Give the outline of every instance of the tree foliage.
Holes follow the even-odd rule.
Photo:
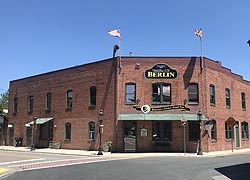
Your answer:
[[[8,91],[2,94],[0,94],[0,113],[3,114],[3,110],[6,109],[8,109],[8,102],[9,92]]]

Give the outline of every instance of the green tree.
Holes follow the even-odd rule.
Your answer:
[[[8,91],[2,94],[0,94],[0,114],[5,115],[6,115],[3,111],[4,109],[8,109],[8,102],[9,92]]]

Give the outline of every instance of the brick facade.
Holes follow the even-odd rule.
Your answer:
[[[204,126],[205,122],[203,120],[202,133],[202,145],[204,151],[211,151],[231,149],[231,141],[226,139],[225,134],[225,122],[230,116],[240,123],[238,129],[234,131],[235,136],[234,143],[234,149],[236,145],[237,130],[239,130],[239,148],[249,148],[250,144],[248,139],[242,139],[241,122],[250,122],[250,110],[249,106],[250,98],[250,83],[246,81],[240,76],[232,73],[229,69],[222,67],[220,62],[211,60],[207,58],[203,59],[204,68],[201,70],[201,59],[196,57],[122,57],[121,64],[121,68],[118,67],[119,58],[113,58],[39,75],[16,80],[10,82],[9,111],[9,124],[13,124],[14,135],[10,133],[11,126],[9,126],[8,133],[7,144],[12,145],[13,138],[20,136],[23,137],[23,146],[29,146],[27,131],[29,127],[25,126],[27,123],[31,122],[35,114],[39,118],[53,117],[52,121],[36,126],[36,133],[35,138],[36,146],[48,147],[48,140],[39,138],[44,125],[46,128],[50,122],[52,125],[53,137],[52,139],[53,143],[61,142],[61,148],[91,150],[98,149],[99,141],[98,115],[100,110],[104,110],[104,131],[102,135],[102,143],[112,140],[112,151],[123,152],[125,147],[125,130],[127,122],[134,122],[136,127],[135,132],[135,151],[140,152],[151,151],[155,151],[154,141],[152,137],[153,131],[153,120],[144,120],[120,119],[121,115],[149,117],[134,109],[133,105],[141,106],[147,104],[151,107],[158,107],[163,105],[159,105],[152,104],[152,83],[166,83],[171,84],[171,105],[184,105],[191,110],[188,112],[184,112],[179,109],[148,113],[156,117],[163,115],[176,118],[171,120],[171,133],[172,140],[168,142],[170,147],[168,151],[183,151],[184,147],[184,130],[179,117],[177,115],[185,114],[196,115],[192,120],[197,122],[197,114],[200,109],[207,119],[216,121],[216,140],[211,140],[211,131],[205,131]],[[176,79],[148,79],[144,76],[144,72],[157,64],[165,64],[179,73]],[[136,84],[136,103],[125,103],[126,83],[132,83]],[[198,90],[199,100],[197,104],[192,104],[188,102],[188,85],[191,83],[198,83]],[[185,127],[186,149],[189,152],[196,152],[198,141],[189,141],[189,125]],[[89,87],[96,86],[96,106],[89,106]],[[68,90],[73,90],[72,109],[66,109],[66,94]],[[95,122],[95,137],[91,142],[88,137],[88,129],[89,122]],[[215,105],[210,106],[210,94],[209,87],[212,83],[215,88]],[[231,108],[226,108],[225,101],[225,87],[230,89]],[[71,123],[71,140],[65,140],[65,123]],[[51,111],[46,111],[46,95],[49,91],[52,95]],[[32,113],[28,113],[28,99],[31,94],[34,98],[34,108]],[[242,111],[242,103],[241,94],[243,91],[246,96],[246,109]],[[14,111],[13,107],[14,98],[18,98],[18,105],[17,112],[13,113]],[[142,127],[147,129],[147,136],[144,137],[140,135]]]

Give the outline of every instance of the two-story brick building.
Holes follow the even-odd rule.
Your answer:
[[[23,137],[23,146],[29,146],[34,142],[37,147],[48,147],[50,142],[60,143],[62,148],[91,150],[98,149],[99,143],[99,113],[103,109],[103,124],[102,145],[112,140],[112,151],[120,152],[129,151],[141,152],[160,151],[181,151],[185,149],[189,152],[197,151],[198,142],[201,137],[203,151],[227,150],[232,148],[250,148],[249,140],[250,104],[250,82],[246,81],[240,76],[233,73],[229,69],[222,67],[220,62],[198,57],[122,57],[120,58],[113,58],[29,77],[10,82],[8,138],[7,144],[15,145],[15,137]],[[226,123],[228,119],[235,120],[234,127]],[[208,122],[213,124],[212,129],[206,130]],[[202,113],[199,118],[196,113]],[[33,126],[34,116],[36,121]]]

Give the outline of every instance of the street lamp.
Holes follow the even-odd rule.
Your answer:
[[[32,138],[31,151],[34,150],[35,150],[35,136],[36,132],[35,127],[36,129],[36,122],[37,118],[36,115],[34,115],[33,120],[33,124],[32,131],[33,129]]]
[[[100,110],[98,118],[99,122],[99,138],[100,136],[99,145],[98,154],[96,155],[103,155],[102,150],[102,140],[101,136],[102,138],[103,128],[103,118],[104,114],[103,110]]]
[[[199,135],[198,150],[197,155],[203,155],[202,148],[202,123],[201,118],[202,120],[202,113],[200,109],[197,114],[197,116],[199,121],[200,129]]]

